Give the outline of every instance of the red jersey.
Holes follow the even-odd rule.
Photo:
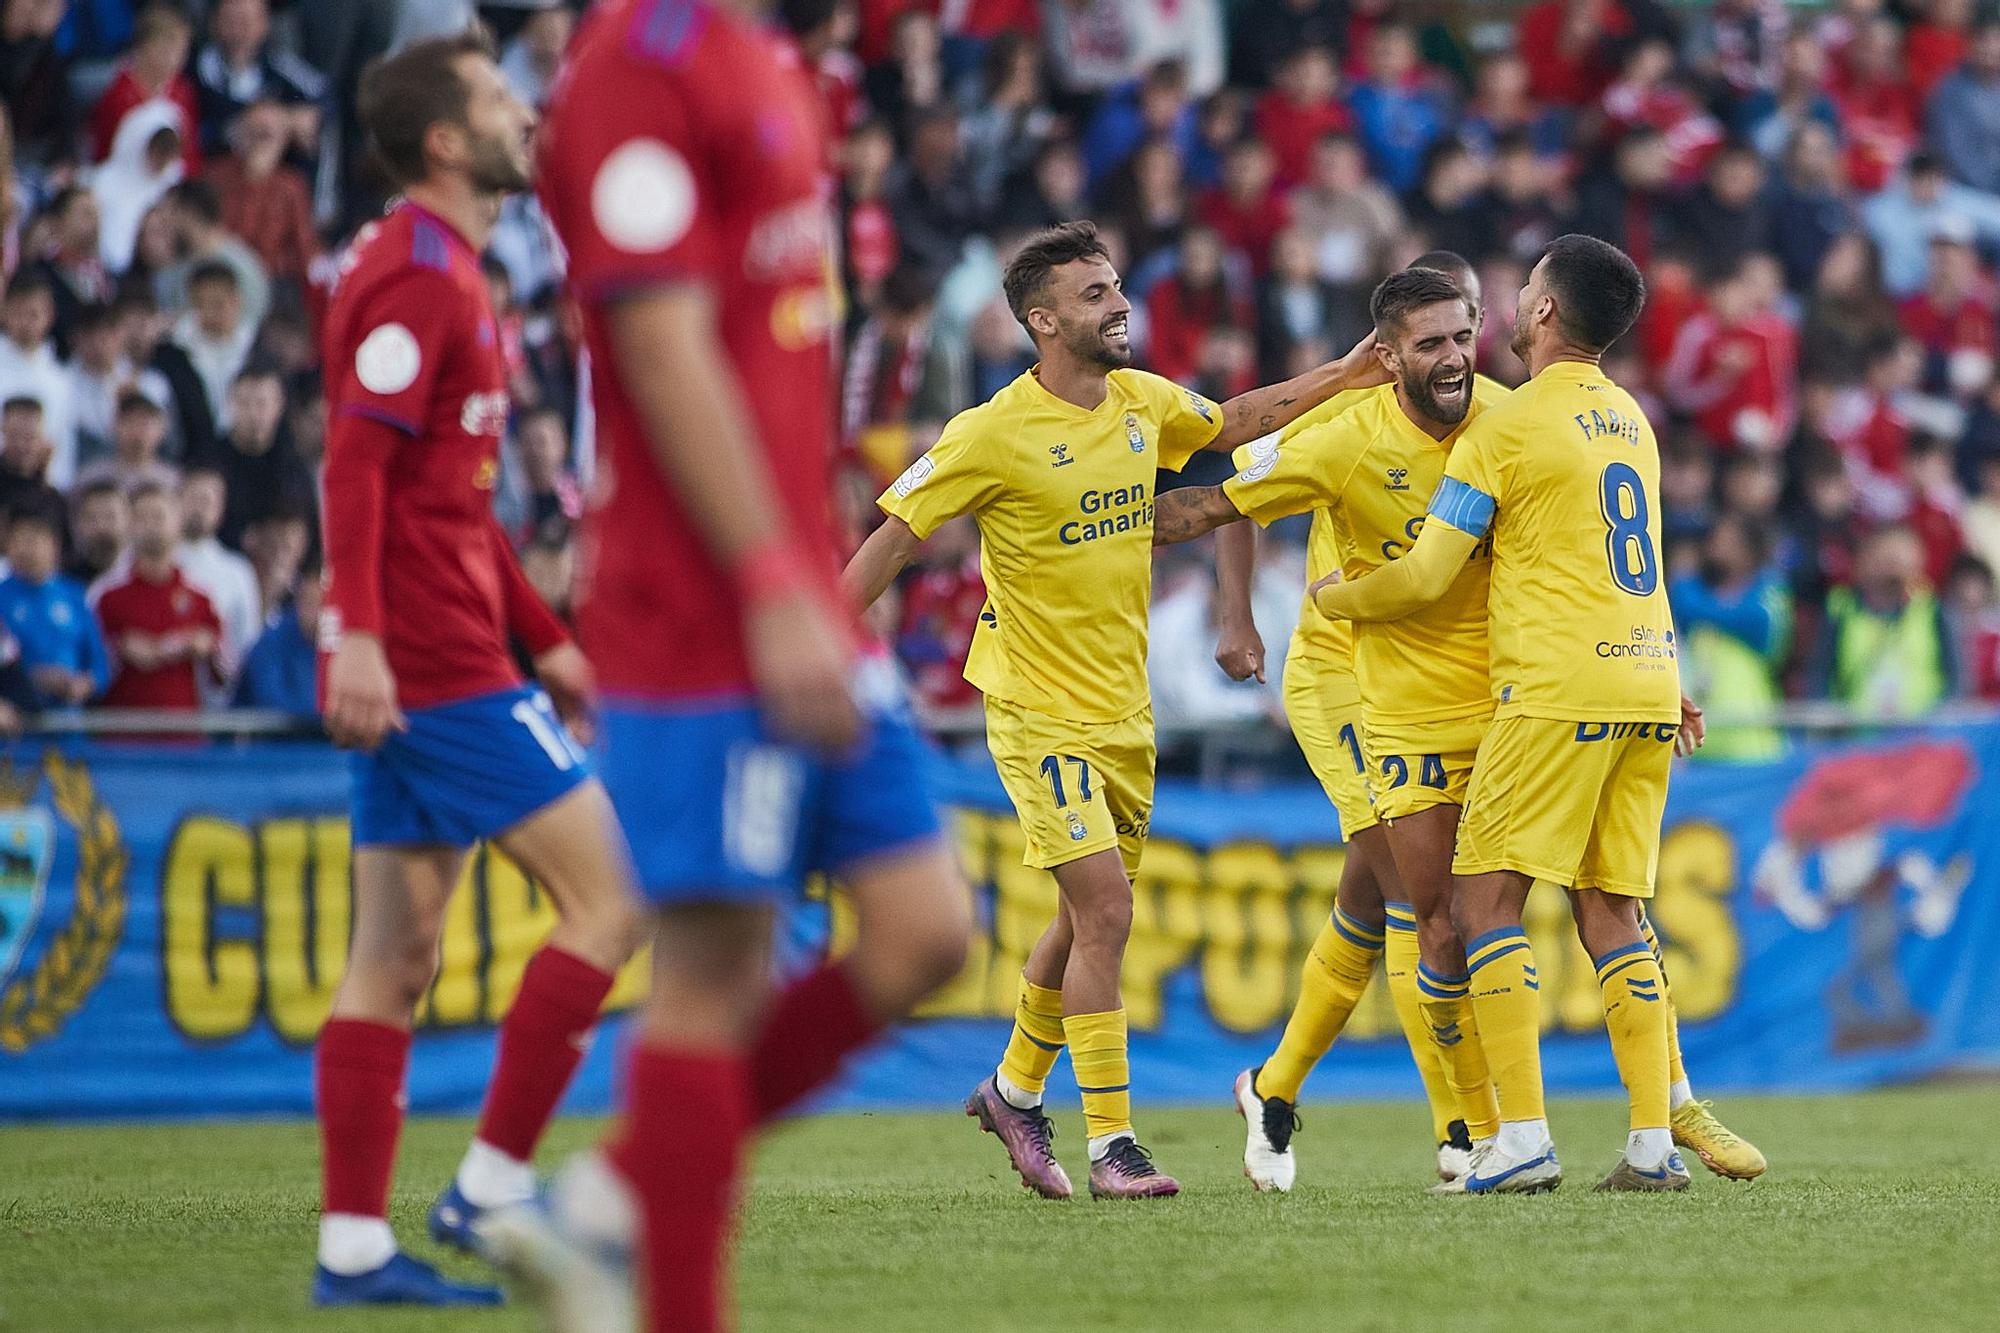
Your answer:
[[[605,303],[636,289],[697,282],[714,295],[720,346],[742,387],[755,435],[792,536],[834,598],[837,546],[830,501],[834,420],[830,235],[818,105],[811,81],[770,32],[696,0],[616,0],[597,9],[573,45],[543,126],[540,187],[546,211],[568,254],[568,282],[582,305],[592,376],[600,470],[584,528],[577,615],[580,634],[607,691],[655,698],[748,691],[751,685],[736,588],[708,551],[658,467],[608,342]]]
[[[478,254],[453,227],[427,210],[406,202],[362,230],[342,265],[327,316],[323,352],[328,422],[324,517],[328,574],[322,643],[348,630],[380,635],[405,708],[438,704],[517,686],[521,682],[508,647],[510,631],[536,656],[564,640],[564,631],[522,575],[492,510],[498,471],[498,446],[510,412],[503,352]]]
[[[123,659],[122,643],[136,633],[163,647],[175,647],[191,636],[205,634],[211,646],[221,643],[221,622],[208,597],[185,581],[179,568],[173,568],[165,582],[152,583],[132,568],[100,592],[96,609],[103,635],[114,664],[114,679],[99,702],[108,707],[196,710],[200,705],[198,673],[203,669],[196,658],[173,653],[180,659],[142,670]]]

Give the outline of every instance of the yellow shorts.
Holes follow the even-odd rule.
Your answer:
[[[1348,841],[1377,823],[1367,780],[1361,705],[1358,688],[1351,674],[1321,660],[1289,656],[1284,667],[1283,702],[1294,738],[1337,813],[1343,839]]]
[[[1084,723],[1067,721],[988,696],[985,705],[988,748],[1023,829],[1026,846],[1023,864],[1037,869],[1058,866],[1114,846],[1119,849],[1129,875],[1136,870],[1150,826],[1157,740],[1150,708],[1114,723]]]
[[[1653,895],[1676,725],[1671,724],[1578,722],[1514,716],[1495,720],[1480,748],[1458,838],[1453,873],[1465,875],[1508,869],[1566,887],[1587,888],[1642,898]]]
[[[1443,804],[1464,806],[1477,752],[1491,721],[1489,713],[1471,717],[1434,722],[1379,725],[1371,722],[1366,737],[1370,781],[1378,817],[1389,822]]]

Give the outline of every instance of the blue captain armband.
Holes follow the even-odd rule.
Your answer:
[[[1434,494],[1428,511],[1430,516],[1476,538],[1484,537],[1491,525],[1497,504],[1492,496],[1458,479],[1447,476],[1440,483]]]

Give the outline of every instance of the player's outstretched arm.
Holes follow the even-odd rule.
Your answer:
[[[1371,332],[1344,356],[1284,382],[1255,389],[1228,400],[1223,405],[1224,422],[1221,431],[1207,447],[1214,450],[1231,450],[1282,428],[1339,392],[1387,383],[1391,377],[1377,355],[1375,334]]]
[[[841,577],[842,592],[849,604],[858,612],[867,610],[879,599],[914,556],[921,543],[906,521],[894,515],[888,515],[880,526],[866,539],[847,565]]]
[[[1265,647],[1255,624],[1252,601],[1256,556],[1256,528],[1248,523],[1227,525],[1218,532],[1216,547],[1216,590],[1218,639],[1214,660],[1231,679],[1241,681],[1253,676],[1262,684],[1265,680]]]
[[[1471,556],[1480,538],[1433,517],[1425,523],[1416,543],[1406,555],[1352,581],[1344,581],[1338,569],[1312,586],[1314,605],[1329,618],[1362,621],[1398,620],[1439,600]]]
[[[609,304],[605,311],[617,372],[641,420],[651,452],[708,552],[737,581],[743,595],[745,639],[753,678],[773,729],[784,737],[824,748],[843,749],[859,736],[861,721],[850,683],[853,649],[843,624],[811,577],[809,558],[794,545],[735,376],[723,357],[713,297],[705,288],[688,284],[652,287]]]
[[[1152,543],[1157,547],[1190,541],[1220,527],[1236,523],[1244,517],[1220,485],[1179,487],[1159,493],[1156,500]]]

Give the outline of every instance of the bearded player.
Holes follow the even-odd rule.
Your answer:
[[[509,398],[499,340],[479,260],[503,197],[527,187],[533,114],[509,93],[483,37],[474,33],[417,42],[368,70],[360,85],[360,114],[378,156],[404,192],[400,203],[358,237],[334,292],[325,341],[329,431],[325,477],[325,724],[336,743],[351,749],[354,904],[350,957],[316,1048],[315,1082],[325,1168],[316,1303],[495,1304],[496,1290],[458,1285],[398,1251],[386,1217],[415,1008],[435,977],[444,911],[475,840],[493,840],[552,897],[559,921],[527,966],[500,1035],[498,1059],[473,1144],[430,1215],[434,1238],[467,1247],[478,1216],[533,1193],[532,1153],[576,1067],[616,971],[636,946],[637,913],[611,808],[565,724],[587,728],[593,685],[586,660],[524,578],[491,509]],[[524,684],[512,664],[510,637],[531,652],[539,685]]]
[[[807,73],[745,3],[618,0],[594,11],[554,92],[543,142],[541,197],[569,258],[568,282],[582,306],[604,472],[586,524],[578,625],[606,686],[600,764],[655,917],[652,984],[626,1071],[623,1122],[604,1151],[581,1158],[560,1176],[545,1207],[510,1210],[482,1229],[492,1256],[540,1289],[562,1328],[624,1327],[631,1283],[591,1240],[609,1228],[612,1253],[638,1252],[648,1328],[700,1333],[726,1324],[725,1251],[748,1143],[759,1130],[832,1077],[847,1056],[957,972],[964,957],[971,906],[923,779],[923,750],[890,668],[841,608],[831,482],[834,411],[830,236],[818,103]],[[771,941],[777,903],[820,870],[843,883],[859,920],[854,950],[774,991]]]
[[[988,598],[964,673],[985,695],[987,743],[1025,834],[1025,865],[1051,870],[1059,892],[1058,915],[1026,960],[1013,1033],[997,1070],[971,1093],[966,1111],[1000,1138],[1024,1184],[1047,1198],[1069,1198],[1073,1187],[1051,1150],[1052,1128],[1042,1108],[1045,1081],[1066,1046],[1082,1094],[1093,1197],[1158,1198],[1177,1193],[1177,1183],[1154,1166],[1133,1129],[1127,1035],[1119,978],[1133,911],[1132,879],[1150,825],[1155,745],[1145,661],[1151,585],[1154,489],[1159,469],[1178,470],[1200,449],[1229,449],[1282,426],[1344,388],[1380,381],[1379,368],[1366,347],[1285,383],[1252,390],[1220,405],[1130,365],[1129,302],[1093,224],[1072,221],[1027,241],[1002,280],[1011,311],[1034,341],[1040,361],[985,403],[952,419],[940,440],[877,500],[887,518],[850,562],[845,582],[856,605],[867,606],[882,594],[929,534],[960,513],[976,517]]]

